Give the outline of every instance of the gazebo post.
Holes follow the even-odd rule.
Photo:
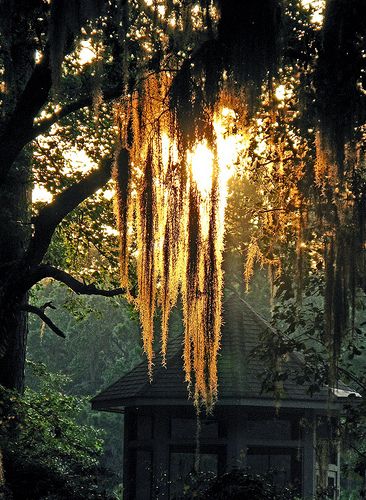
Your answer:
[[[247,426],[247,412],[243,412],[241,407],[234,407],[231,411],[231,417],[228,421],[227,460],[227,469],[228,471],[245,467],[246,463],[247,441],[247,434],[246,430]]]
[[[163,409],[159,408],[159,411],[155,410],[154,421],[154,438],[153,461],[153,465],[154,489],[156,498],[168,498],[169,486],[168,482],[169,476],[169,443],[170,439],[169,432],[169,414]]]
[[[313,412],[307,411],[305,415],[306,423],[303,429],[303,495],[305,500],[312,500],[315,498],[316,490],[316,433],[315,418]]]
[[[132,420],[131,411],[129,408],[126,408],[123,418],[123,498],[127,500],[133,499],[134,495],[134,486],[131,480],[130,450],[129,441],[129,432]]]

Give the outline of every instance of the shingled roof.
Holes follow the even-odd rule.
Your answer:
[[[218,405],[273,406],[276,402],[273,394],[262,393],[262,380],[263,364],[254,356],[253,351],[259,344],[261,333],[270,329],[274,335],[278,335],[268,323],[245,301],[233,294],[224,303],[224,322],[218,368],[218,378],[219,384]],[[193,404],[188,398],[187,384],[184,382],[182,336],[170,339],[168,347],[167,368],[163,367],[158,356],[155,363],[153,381],[149,381],[146,361],[139,364],[132,370],[92,399],[92,408],[109,411],[123,411],[123,407],[150,405],[182,405]],[[344,385],[339,385],[329,398],[329,389],[325,387],[311,396],[306,385],[300,385],[290,378],[284,382],[284,392],[280,402],[282,407],[312,408],[337,407],[350,395],[359,395]],[[301,358],[295,354],[290,354],[286,363],[290,371],[301,368]]]

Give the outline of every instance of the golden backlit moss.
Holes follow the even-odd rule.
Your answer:
[[[188,151],[179,146],[180,133],[166,100],[171,84],[171,77],[166,73],[160,76],[152,75],[146,78],[141,88],[123,103],[118,106],[117,112],[120,122],[128,120],[127,126],[120,128],[122,146],[128,147],[130,156],[130,172],[120,172],[118,157],[115,166],[116,197],[119,230],[121,234],[121,283],[128,288],[128,263],[133,256],[136,260],[138,293],[135,303],[139,311],[142,328],[144,350],[147,355],[150,377],[153,371],[154,318],[156,307],[160,307],[161,319],[161,351],[164,364],[167,356],[169,316],[178,299],[179,291],[182,299],[185,330],[184,343],[184,366],[187,384],[197,406],[203,402],[210,408],[217,398],[217,355],[220,343],[223,276],[222,259],[224,233],[223,229],[227,192],[226,184],[230,174],[229,165],[236,153],[232,143],[227,143],[224,127],[216,127],[216,136],[209,148],[205,139]],[[221,104],[211,111],[209,119],[215,122],[219,119]],[[217,151],[224,152],[226,146],[232,153],[223,154],[224,160],[219,161]],[[228,122],[227,109],[224,114]]]

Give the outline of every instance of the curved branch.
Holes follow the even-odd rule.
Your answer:
[[[54,201],[42,209],[34,221],[34,233],[27,251],[23,260],[23,264],[28,268],[40,263],[46,253],[55,230],[59,223],[82,202],[106,184],[111,177],[112,159],[108,158],[102,160],[98,169],[94,170],[78,182],[72,185],[59,194]]]
[[[85,107],[90,107],[93,103],[93,98],[92,94],[85,94],[78,99],[65,105],[46,118],[43,119],[34,125],[29,135],[29,140],[34,140],[38,135],[43,134],[54,124],[58,122],[61,119]],[[123,91],[123,87],[122,82],[112,87],[101,89],[103,101],[108,101],[122,97]],[[173,73],[177,71],[176,69],[168,67],[169,68],[161,68],[153,72],[149,73],[140,80],[143,81],[153,74],[168,72]]]
[[[22,94],[19,99],[14,111],[8,121],[0,137],[0,156],[1,160],[0,167],[0,185],[4,182],[9,171],[20,152],[23,148],[30,140],[29,134],[33,127],[33,122],[34,118],[45,104],[47,100],[52,83],[49,63],[48,46],[41,62],[35,66],[32,74]]]
[[[59,269],[47,264],[39,264],[29,276],[30,280],[29,286],[32,286],[45,278],[52,278],[59,282],[63,283],[76,293],[86,295],[96,295],[108,297],[112,297],[124,294],[127,290],[120,288],[109,290],[98,289],[94,284],[88,284],[81,282],[65,271]]]
[[[21,306],[21,310],[35,314],[40,317],[41,320],[57,335],[62,338],[66,338],[65,334],[56,326],[53,322],[44,312],[44,307],[41,308],[28,304]]]
[[[30,140],[35,139],[38,135],[43,134],[54,124],[63,118],[74,112],[79,110],[85,107],[91,106],[93,102],[93,98],[92,95],[85,95],[79,99],[64,106],[47,118],[43,119],[35,125],[31,131],[30,136]],[[122,85],[119,85],[108,89],[102,90],[102,95],[104,100],[112,100],[122,96]]]

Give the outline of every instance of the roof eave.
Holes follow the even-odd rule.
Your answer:
[[[220,400],[216,403],[218,407],[227,406],[239,406],[263,408],[275,408],[298,409],[331,410],[342,411],[345,404],[352,404],[355,402],[354,398],[338,398],[334,400],[316,400],[312,399],[294,400],[281,399],[279,402],[274,399],[264,398],[225,398]],[[142,398],[137,397],[125,399],[120,398],[105,400],[92,400],[92,410],[104,411],[123,412],[125,408],[129,407],[150,406],[192,406],[192,400],[173,398]]]

